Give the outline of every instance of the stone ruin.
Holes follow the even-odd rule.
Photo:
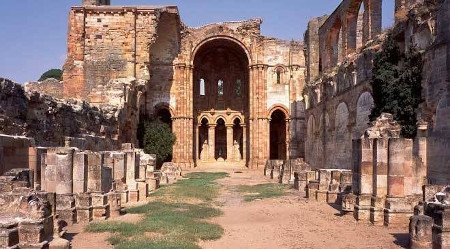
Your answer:
[[[450,185],[425,185],[423,188],[423,200],[414,208],[414,215],[410,219],[409,231],[410,239],[410,248],[416,249],[429,248],[450,248],[450,225],[449,221],[450,217]]]
[[[423,139],[419,136],[415,140],[400,138],[400,126],[395,122],[391,114],[382,114],[366,131],[362,138],[353,140],[353,170],[333,169],[318,169],[314,171],[304,172],[299,177],[306,183],[306,197],[315,200],[338,205],[343,213],[352,213],[356,220],[369,222],[375,225],[406,227],[410,217],[413,213],[415,205],[420,201],[422,193],[420,186],[426,185],[426,177],[427,171],[422,159],[427,147],[423,146]]]
[[[271,179],[275,179],[278,183],[289,184],[294,184],[298,186],[299,182],[299,175],[303,172],[310,170],[310,166],[306,163],[304,161],[302,158],[286,160],[267,160],[264,170],[264,175]],[[299,187],[295,187],[298,189]]]
[[[31,139],[23,137],[12,137],[0,135],[0,142],[10,141],[6,143],[0,143],[0,169],[6,170],[0,178],[0,207],[2,211],[0,215],[0,248],[63,248],[69,248],[69,242],[59,237],[64,234],[65,227],[78,223],[87,223],[98,220],[103,220],[121,215],[123,204],[145,201],[149,195],[159,187],[161,179],[166,184],[173,183],[180,179],[181,173],[180,169],[170,164],[166,164],[161,171],[155,169],[156,163],[155,156],[144,153],[142,150],[134,148],[132,144],[123,144],[121,150],[111,151],[98,151],[82,150],[75,147],[35,147]]]

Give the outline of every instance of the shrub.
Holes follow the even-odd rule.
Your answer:
[[[149,154],[157,154],[157,165],[161,166],[163,162],[171,161],[173,150],[173,146],[175,143],[176,138],[174,134],[173,134],[169,125],[159,120],[148,120],[143,123],[143,133],[142,146],[145,152]]]
[[[393,114],[395,120],[399,122],[402,127],[402,136],[408,138],[412,138],[416,136],[417,130],[417,109],[422,101],[421,92],[422,72],[423,64],[421,55],[415,48],[411,48],[407,53],[402,52],[393,37],[389,36],[384,43],[380,52],[375,55],[372,82],[373,94],[375,106],[369,118],[373,121],[383,113],[389,113]]]
[[[38,81],[43,81],[50,78],[53,78],[60,81],[62,80],[63,71],[59,69],[51,69],[42,74]]]

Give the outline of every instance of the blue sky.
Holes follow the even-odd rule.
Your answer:
[[[68,13],[71,6],[80,5],[81,0],[1,0],[0,7],[1,12],[0,17],[0,77],[5,77],[20,83],[33,80],[37,80],[42,73],[51,68],[61,68],[66,56],[67,24]],[[341,0],[111,0],[113,5],[178,5],[181,15],[182,21],[190,26],[199,26],[210,23],[224,21],[233,21],[259,17],[263,19],[262,30],[263,35],[286,39],[302,40],[303,34],[306,28],[308,20],[314,17],[329,14],[338,6]],[[385,27],[391,25],[393,21],[393,10],[394,0],[383,0],[383,18]]]

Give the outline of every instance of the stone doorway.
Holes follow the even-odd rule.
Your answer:
[[[287,141],[286,136],[287,132],[286,127],[286,115],[280,110],[276,110],[271,114],[270,127],[270,160],[286,160],[287,156]]]

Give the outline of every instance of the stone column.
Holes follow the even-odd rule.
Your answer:
[[[83,193],[87,192],[88,167],[88,165],[87,156],[85,152],[75,152],[74,157],[73,178],[73,192],[76,193]]]
[[[231,124],[227,124],[226,127],[226,133],[227,139],[226,137],[227,143],[227,161],[229,162],[233,160],[233,125]]]
[[[243,153],[242,154],[243,160],[246,164],[247,162],[247,136],[246,125],[244,124],[242,124],[243,138],[243,146],[242,151]]]
[[[396,138],[392,138],[389,140],[388,151],[388,173],[387,182],[388,184],[387,189],[388,193],[386,203],[384,222],[386,226],[406,227],[409,223],[409,218],[412,214],[412,208],[405,198],[405,174],[410,174],[407,172],[411,171],[412,163],[412,139]]]
[[[354,215],[357,220],[369,221],[370,217],[371,200],[373,191],[373,139],[364,138],[362,139],[358,139],[357,141],[360,145],[359,149],[361,150],[360,158],[359,171],[359,194],[355,207]]]
[[[214,124],[210,124],[209,126],[208,135],[209,153],[209,160],[211,161],[215,161],[215,131],[216,125]]]
[[[290,121],[291,121],[288,117],[286,120],[286,152],[286,160],[290,160],[290,140],[291,142],[290,135]],[[269,145],[269,154],[270,152],[270,143]],[[270,124],[269,126],[269,134],[270,132]],[[269,156],[270,158],[270,153]],[[270,134],[269,135],[270,137]]]
[[[194,156],[195,162],[199,161],[200,159],[200,150],[201,148],[199,144],[200,129],[200,125],[197,125],[196,127],[195,144],[194,148],[195,146]]]
[[[371,223],[375,225],[384,225],[384,210],[387,191],[388,152],[388,139],[384,138],[379,138],[374,141],[374,159],[373,170],[374,174],[373,181],[373,189],[372,204],[370,218]]]

